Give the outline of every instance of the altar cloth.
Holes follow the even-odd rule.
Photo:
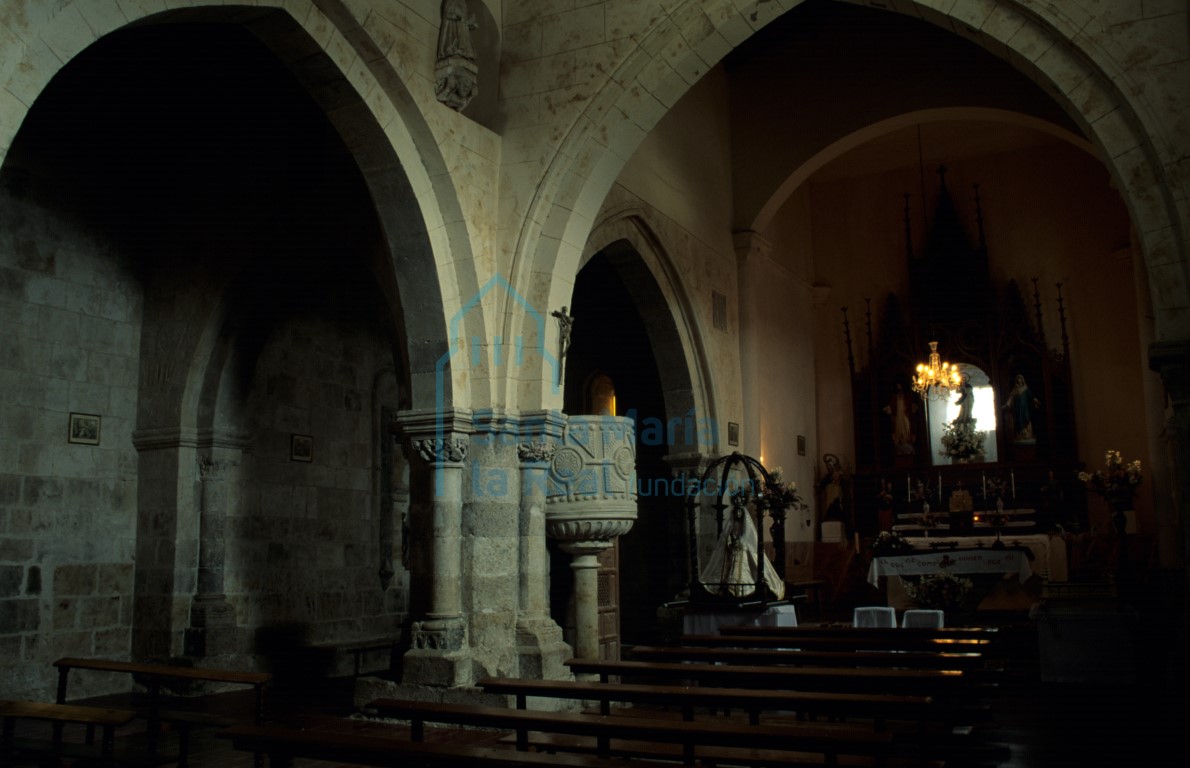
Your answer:
[[[879,586],[879,579],[883,576],[925,575],[944,570],[957,574],[968,573],[1015,573],[1023,584],[1033,573],[1026,553],[1018,549],[988,549],[949,550],[926,552],[917,552],[909,554],[873,558],[867,579],[873,586]]]

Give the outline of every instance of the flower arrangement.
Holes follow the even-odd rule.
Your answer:
[[[954,610],[960,608],[973,586],[972,580],[956,576],[948,571],[941,570],[935,573],[923,576],[916,582],[906,579],[904,583],[906,594],[922,608],[946,610]]]
[[[974,421],[962,421],[957,420],[944,424],[941,442],[943,447],[940,454],[953,460],[965,461],[983,454],[986,432],[974,430]]]
[[[796,481],[785,482],[782,478],[782,470],[778,468],[769,472],[769,482],[761,481],[755,504],[759,511],[775,511],[784,510],[795,505],[803,509],[807,508],[798,491]]]
[[[912,550],[912,545],[903,537],[899,533],[890,531],[881,531],[873,541],[872,546],[872,551],[873,555],[878,557],[892,555]]]
[[[1136,491],[1143,478],[1140,460],[1136,460],[1125,464],[1119,451],[1107,450],[1105,456],[1105,468],[1089,473],[1084,471],[1078,473],[1079,480],[1083,482],[1089,490],[1107,499],[1110,503],[1130,506]]]

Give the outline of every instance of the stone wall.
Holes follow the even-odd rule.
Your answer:
[[[245,458],[239,495],[228,506],[225,590],[237,610],[240,624],[253,628],[291,628],[303,642],[341,641],[397,635],[406,603],[404,578],[382,578],[381,567],[387,559],[399,574],[403,569],[391,530],[386,533],[392,552],[381,552],[382,520],[392,527],[394,516],[381,514],[378,473],[396,471],[396,466],[377,467],[382,455],[378,441],[386,437],[375,403],[386,401],[395,408],[396,391],[390,380],[376,375],[393,364],[391,348],[363,318],[297,317],[278,328],[260,354],[247,400],[251,449]],[[295,436],[311,445],[308,461],[293,453]]]
[[[127,656],[132,621],[133,548],[136,514],[135,453],[129,440],[135,414],[140,317],[140,289],[131,269],[111,244],[95,234],[45,178],[9,164],[0,180],[0,389],[5,393],[0,410],[0,671],[7,695],[20,696],[45,688],[55,676],[50,662],[62,655]],[[71,412],[100,417],[98,444],[71,443],[67,437]]]

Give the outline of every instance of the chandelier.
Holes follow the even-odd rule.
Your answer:
[[[928,363],[919,363],[916,367],[916,373],[912,379],[912,389],[924,399],[936,400],[948,397],[951,391],[958,388],[962,382],[961,375],[957,365],[942,362],[937,350],[938,341],[929,342],[930,351]]]

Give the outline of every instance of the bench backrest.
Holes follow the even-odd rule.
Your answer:
[[[700,663],[647,662],[643,661],[605,661],[572,659],[565,662],[572,672],[597,674],[604,678],[613,676],[695,681],[699,684],[735,687],[781,688],[797,690],[929,694],[960,690],[969,682],[961,670],[800,667],[785,667]]]
[[[419,724],[429,722],[516,730],[521,738],[529,731],[542,731],[600,738],[641,739],[689,745],[730,746],[852,754],[884,754],[891,744],[892,735],[865,728],[796,723],[779,726],[745,725],[729,721],[705,721],[691,722],[663,719],[610,717],[597,715],[507,709],[499,707],[390,699],[377,699],[366,705],[383,716],[414,721],[416,735]]]
[[[100,659],[65,657],[54,662],[54,666],[61,670],[80,669],[144,675],[213,682],[234,683],[258,686],[267,683],[271,678],[271,674],[266,673],[160,664],[151,664]]]
[[[810,651],[796,649],[764,648],[670,646],[632,646],[628,652],[634,659],[663,661],[668,660],[710,661],[756,665],[824,666],[855,667],[894,667],[948,669],[966,669],[981,665],[984,659],[980,653],[917,651]]]
[[[819,714],[848,714],[860,717],[897,717],[905,719],[920,719],[939,712],[930,696],[765,690],[742,688],[704,688],[675,685],[617,684],[594,682],[504,678],[483,678],[476,683],[487,693],[513,695],[521,699],[528,696],[643,704],[667,704],[679,707],[705,707],[738,709],[748,711],[794,710]]]

